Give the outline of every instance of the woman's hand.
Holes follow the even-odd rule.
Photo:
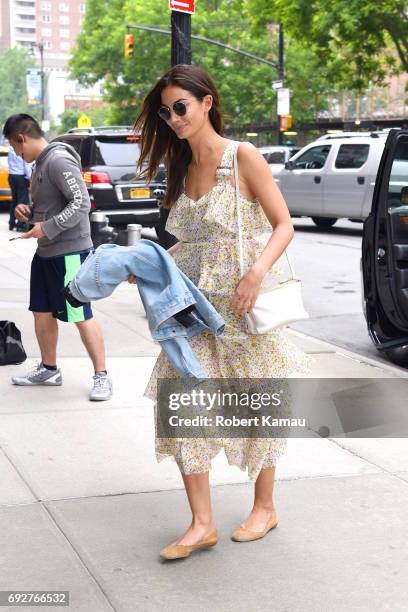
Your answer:
[[[137,284],[137,280],[135,276],[132,274],[130,276],[129,274],[127,281],[129,282],[127,283],[133,284]]]
[[[265,274],[254,266],[245,273],[245,274],[241,279],[236,288],[233,296],[230,305],[234,313],[239,316],[242,316],[246,313],[252,311],[259,293],[261,284]]]

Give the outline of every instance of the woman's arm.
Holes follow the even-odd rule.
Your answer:
[[[173,245],[168,249],[167,248],[167,253],[168,253],[173,256],[180,248],[181,246],[181,242],[177,242],[177,243]]]
[[[251,312],[259,292],[262,280],[275,262],[283,252],[293,238],[294,230],[289,211],[285,201],[274,179],[266,161],[258,150],[250,143],[240,143],[238,150],[238,161],[240,181],[240,191],[251,195],[249,199],[257,198],[265,214],[273,229],[272,235],[261,254],[251,267],[244,275],[238,284],[231,302],[231,307],[236,314],[241,316],[246,312]]]

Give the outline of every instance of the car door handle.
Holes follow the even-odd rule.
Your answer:
[[[357,180],[358,184],[364,184],[365,182],[365,177],[361,176],[357,177]]]
[[[319,176],[315,176],[314,178],[314,182],[318,184],[321,183],[321,177]]]
[[[386,255],[386,250],[380,247],[377,251],[377,261],[379,261],[379,262],[384,260]]]

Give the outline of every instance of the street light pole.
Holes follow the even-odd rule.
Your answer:
[[[278,27],[278,55],[277,76],[278,80],[282,82],[283,87],[284,73],[284,38],[282,24],[283,23],[279,22]],[[280,129],[280,116],[278,112],[277,117],[277,144],[282,145],[283,140],[282,133]]]
[[[191,14],[181,12],[172,9],[171,14],[171,65],[172,67],[178,64],[191,64],[192,60],[191,45]],[[165,230],[166,223],[169,213],[169,209],[165,209],[159,204],[159,223],[157,229],[157,233],[160,245],[167,249],[177,243],[177,238]]]
[[[38,43],[38,47],[40,54],[40,65],[41,87],[41,118],[43,122],[45,118],[45,95],[44,84],[45,80],[44,76],[44,44],[42,41]]]

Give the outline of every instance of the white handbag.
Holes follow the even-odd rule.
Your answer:
[[[272,287],[260,292],[256,300],[254,307],[251,312],[244,314],[249,334],[265,334],[296,321],[309,318],[309,315],[305,309],[303,303],[301,289],[301,280],[295,277],[294,271],[288,253],[285,251],[291,273],[291,278]],[[236,192],[236,200],[238,231],[239,254],[241,278],[245,274],[243,253],[242,224],[240,204],[239,181],[237,157],[238,144],[234,153],[234,168]]]

